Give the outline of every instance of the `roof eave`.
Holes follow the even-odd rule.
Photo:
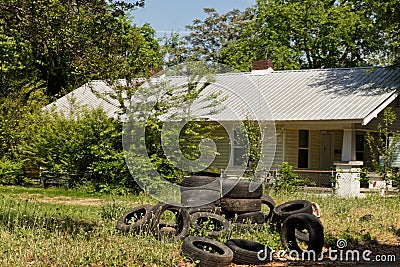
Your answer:
[[[398,97],[398,95],[397,91],[394,91],[389,97],[376,108],[372,111],[363,119],[362,124],[362,125],[366,125],[375,118],[377,117],[380,112],[381,112],[391,103]]]

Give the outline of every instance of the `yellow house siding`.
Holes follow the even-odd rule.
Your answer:
[[[277,125],[276,128],[276,143],[274,159],[271,168],[273,169],[277,169],[279,165],[281,165],[284,160],[284,142],[285,134],[284,130],[281,126]]]
[[[310,130],[309,133],[309,169],[319,169],[320,167],[320,143],[321,131],[317,130]]]
[[[220,126],[215,129],[213,133],[213,136],[215,136],[214,142],[216,143],[218,153],[219,153],[212,164],[212,167],[217,169],[218,170],[222,169],[226,169],[228,165],[230,156],[230,149],[231,151],[229,136],[224,127]]]
[[[285,130],[286,134],[285,147],[285,159],[284,161],[289,163],[291,165],[297,167],[298,163],[298,145],[299,139],[298,130]]]

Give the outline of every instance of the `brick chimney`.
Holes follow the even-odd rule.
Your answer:
[[[266,59],[262,59],[264,60],[258,60],[253,62],[252,69],[251,73],[257,75],[261,75],[266,74],[272,71],[273,71],[273,64],[272,60]]]
[[[258,60],[253,62],[253,65],[252,70],[263,70],[271,68],[273,68],[273,65],[272,60],[266,59],[262,59],[264,60]]]

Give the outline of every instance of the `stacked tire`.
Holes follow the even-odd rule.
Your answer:
[[[181,183],[181,202],[184,207],[188,207],[190,213],[199,212],[211,212],[218,213],[219,206],[220,202],[220,190],[221,186],[219,177],[203,176],[190,176],[184,178]]]
[[[222,192],[223,196],[221,199],[221,210],[225,215],[225,217],[231,220],[235,223],[236,228],[242,229],[243,228],[260,228],[268,218],[262,211],[263,199],[268,198],[263,195],[263,188],[261,183],[248,181],[224,180],[222,183]]]
[[[241,180],[240,181],[227,179],[221,181],[219,177],[203,176],[191,176],[183,179],[181,185],[181,205],[175,204],[160,203],[154,206],[147,204],[131,209],[117,221],[117,229],[123,232],[139,233],[143,231],[150,231],[158,238],[174,242],[183,240],[182,251],[183,255],[195,261],[199,261],[199,266],[229,266],[231,262],[238,264],[264,264],[273,260],[273,251],[265,245],[250,240],[238,239],[230,239],[224,244],[212,239],[228,233],[229,229],[243,230],[262,229],[265,224],[272,224],[279,233],[284,248],[289,251],[295,251],[300,255],[312,256],[317,255],[322,251],[324,240],[324,229],[319,217],[321,213],[318,204],[303,200],[290,201],[277,206],[271,197],[263,194],[263,187],[261,183]],[[175,221],[163,221],[163,216],[168,210],[175,215]],[[192,234],[201,236],[189,236],[189,229],[199,230]],[[263,205],[268,207],[269,212],[263,212]]]

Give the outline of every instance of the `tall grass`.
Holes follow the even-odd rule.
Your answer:
[[[0,266],[177,266],[181,262],[189,261],[181,255],[180,242],[172,243],[156,239],[151,233],[143,232],[137,235],[129,234],[123,234],[116,230],[116,220],[129,209],[140,204],[157,202],[146,196],[110,196],[104,195],[98,196],[102,201],[102,205],[96,206],[74,205],[67,205],[39,202],[39,198],[44,195],[48,196],[55,192],[35,188],[35,194],[28,189],[12,187],[8,188],[2,187],[0,191],[0,256]],[[322,221],[324,225],[327,246],[335,244],[337,238],[344,238],[349,242],[387,240],[399,237],[400,229],[400,217],[397,213],[400,209],[400,197],[384,198],[372,195],[362,199],[343,199],[332,196],[324,196],[313,194],[284,194],[273,196],[277,204],[296,199],[306,199],[317,202],[322,210]],[[268,230],[241,232],[233,230],[217,239],[223,242],[230,238],[245,238],[264,243],[274,249],[282,249],[278,234]],[[72,197],[70,192],[57,189],[58,198],[62,195]],[[360,217],[366,214],[373,214],[369,221],[360,221]],[[75,198],[83,198],[78,193]]]

